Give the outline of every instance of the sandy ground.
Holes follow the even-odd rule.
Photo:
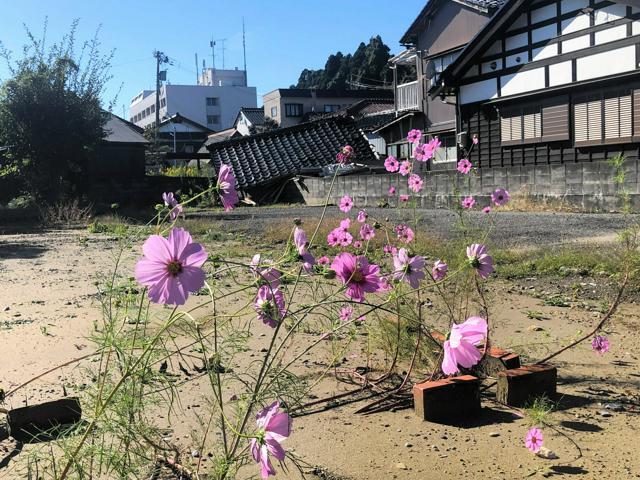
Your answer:
[[[542,460],[524,449],[525,421],[485,399],[481,417],[471,425],[448,426],[420,421],[410,409],[364,416],[353,414],[364,402],[294,419],[294,432],[285,444],[310,466],[320,466],[323,473],[308,478],[341,479],[452,479],[463,478],[513,479],[561,476],[606,479],[640,478],[640,417],[638,411],[640,403],[640,339],[636,334],[640,320],[640,307],[628,302],[610,325],[611,351],[600,358],[586,344],[558,358],[560,404],[552,416],[558,432],[545,428],[545,444],[560,457],[556,460]],[[96,300],[96,273],[113,261],[115,241],[106,236],[88,235],[83,231],[56,231],[45,233],[0,235],[0,364],[2,368],[0,387],[7,391],[49,368],[90,352],[91,344],[87,338],[100,314]],[[491,298],[495,343],[539,359],[546,351],[534,344],[560,344],[593,324],[597,314],[576,306],[565,308],[547,306],[527,293],[526,283],[519,287],[495,282]],[[6,400],[9,409],[63,396],[63,386],[79,373],[70,367],[43,378]],[[188,453],[193,447],[190,434],[203,402],[198,380],[183,389],[185,412],[184,421],[174,427],[173,437]],[[18,457],[12,457],[13,440],[0,441],[0,478],[23,478],[13,469]],[[316,394],[321,397],[351,388],[328,377],[319,386]],[[356,345],[343,366],[354,368],[362,364],[362,353]],[[526,310],[543,311],[549,320],[531,320],[524,314]],[[285,474],[279,466],[279,478],[301,478],[293,467]],[[241,479],[256,474],[256,469],[247,467],[241,471]],[[300,367],[300,372],[320,367],[312,361]],[[250,343],[259,353],[259,334]],[[310,333],[301,345],[318,337]],[[255,334],[268,332],[263,326]],[[129,257],[133,269],[134,252]]]

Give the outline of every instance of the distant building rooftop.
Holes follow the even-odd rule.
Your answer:
[[[318,98],[332,98],[336,97],[349,98],[393,98],[393,90],[375,89],[343,90],[323,89],[310,89],[280,88],[267,93],[265,96],[278,92],[281,97],[305,97],[310,98],[314,96]]]

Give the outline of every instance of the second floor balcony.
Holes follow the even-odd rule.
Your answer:
[[[419,109],[419,97],[418,80],[402,84],[396,86],[395,96],[396,100],[396,111],[416,110]]]

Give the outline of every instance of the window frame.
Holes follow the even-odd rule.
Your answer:
[[[215,107],[219,106],[219,97],[206,97],[206,106],[209,107]]]
[[[285,117],[290,118],[299,118],[303,116],[304,109],[302,103],[285,103]],[[299,114],[292,114],[290,113],[290,109],[294,107],[297,109],[299,108]]]
[[[220,115],[213,114],[211,115],[207,115],[207,125],[213,125],[220,124]],[[211,121],[209,120],[213,118],[213,119],[217,119],[217,121]]]

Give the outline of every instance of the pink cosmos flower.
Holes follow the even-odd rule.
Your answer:
[[[504,189],[500,188],[499,188],[494,191],[491,196],[493,203],[497,206],[501,206],[507,203],[510,199],[510,197],[509,192]]]
[[[386,276],[382,276],[380,279],[380,292],[386,292],[392,290],[393,287],[389,281],[389,278]]]
[[[353,199],[350,196],[346,195],[341,198],[339,207],[342,212],[347,213],[349,212],[354,205]]]
[[[327,256],[322,256],[317,260],[317,264],[322,265],[327,265],[331,263],[331,261],[329,257]]]
[[[348,232],[347,231],[343,231],[340,237],[339,241],[339,245],[343,247],[349,246],[352,242],[353,240],[353,236]]]
[[[485,319],[480,317],[471,317],[461,324],[454,324],[451,331],[444,343],[444,356],[442,364],[443,373],[447,375],[452,375],[459,372],[459,366],[466,368],[470,368],[477,364],[482,357],[482,353],[475,346],[485,341],[487,334],[487,323]]]
[[[371,225],[364,223],[366,224],[363,224],[360,230],[360,237],[365,241],[369,241],[375,237],[375,230]]]
[[[431,144],[418,144],[414,149],[413,153],[413,157],[418,161],[423,162],[427,161],[433,157],[434,152],[431,147]]]
[[[474,134],[472,140],[473,145],[478,145],[479,141],[479,139],[477,135],[478,134]]]
[[[417,143],[421,140],[422,134],[421,130],[417,129],[414,129],[410,130],[407,136],[407,141],[411,143]]]
[[[358,213],[357,217],[357,221],[360,223],[364,223],[367,220],[368,216],[368,215],[365,210],[360,210]]]
[[[429,148],[433,151],[435,152],[437,149],[441,148],[442,143],[439,138],[440,137],[434,137],[429,143]]]
[[[333,247],[337,246],[340,242],[340,239],[341,233],[338,232],[337,229],[335,229],[328,233],[327,238],[327,243],[328,245]]]
[[[399,241],[407,244],[413,241],[415,235],[412,229],[406,225],[401,224],[393,228],[397,236]]]
[[[438,259],[434,264],[432,268],[432,276],[435,281],[439,281],[445,278],[448,270],[448,265],[444,262]]]
[[[409,195],[403,194],[399,196],[399,200],[403,202],[407,202],[409,199]]]
[[[259,284],[268,284],[274,289],[280,285],[280,280],[281,274],[277,269],[272,266],[272,261],[266,260],[261,267],[261,254],[255,254],[250,263],[251,270]]]
[[[164,192],[162,196],[165,206],[170,208],[170,212],[169,215],[172,222],[183,212],[183,207],[179,203],[175,197],[173,192]]]
[[[399,163],[397,159],[393,156],[388,156],[384,163],[385,168],[388,172],[393,173],[397,172],[399,168]]]
[[[416,193],[418,193],[422,190],[423,186],[423,181],[418,174],[411,174],[408,180],[408,185],[409,189]]]
[[[476,202],[474,198],[470,196],[464,198],[461,202],[462,207],[465,209],[471,209],[475,206]]]
[[[223,206],[226,212],[232,210],[239,200],[238,194],[236,188],[236,179],[230,166],[226,164],[222,164],[219,171],[217,185]]]
[[[395,195],[396,191],[396,187],[392,185],[392,186],[389,187],[388,194],[391,196]]]
[[[401,163],[399,170],[399,173],[403,176],[404,176],[408,175],[411,171],[412,167],[410,161],[406,160]]]
[[[303,267],[307,273],[312,273],[315,260],[312,254],[308,250],[308,243],[306,234],[303,230],[298,227],[296,227],[294,231],[294,243],[296,246],[300,259],[303,263]]]
[[[526,448],[530,450],[531,452],[535,453],[539,452],[543,444],[543,434],[539,429],[534,427],[529,430],[525,438],[525,444]]]
[[[285,303],[283,293],[277,288],[272,288],[268,285],[262,285],[259,289],[254,303],[254,307],[260,320],[267,325],[273,328],[275,328],[277,324],[285,315]]]
[[[350,160],[354,153],[354,149],[349,145],[345,145],[336,156],[336,161],[337,159],[338,163],[343,164]]]
[[[357,250],[361,249],[363,244],[362,243],[360,240],[356,240],[358,241],[354,241],[353,244],[354,249],[358,249]]]
[[[351,224],[351,220],[349,218],[345,218],[340,221],[339,229],[345,231],[346,231],[350,228]]]
[[[256,463],[260,465],[262,478],[266,479],[271,475],[275,476],[276,472],[269,458],[269,454],[274,456],[277,460],[282,461],[285,459],[285,451],[280,444],[290,436],[292,421],[291,417],[286,413],[279,413],[280,403],[278,400],[258,413],[256,420],[258,430],[255,437],[250,440],[251,449],[252,455]]]
[[[491,207],[489,206],[485,206],[487,207],[484,207],[482,211],[484,212],[482,213],[489,214],[491,211]]]
[[[391,245],[387,245],[389,244],[383,246],[383,253],[388,254],[394,254],[397,252],[397,248]]]
[[[494,270],[492,257],[487,254],[487,246],[480,244],[473,244],[468,246],[466,251],[469,262],[472,267],[477,270],[477,273],[485,280]]]
[[[348,321],[352,318],[354,311],[353,307],[347,306],[346,306],[341,308],[339,316],[340,320],[344,322]]]
[[[188,232],[181,228],[173,228],[166,239],[159,235],[151,235],[145,242],[142,248],[144,256],[137,263],[135,269],[135,278],[142,285],[149,287],[148,297],[155,303],[175,305],[183,305],[188,297],[189,292],[196,292],[204,286],[205,280],[205,271],[201,268],[208,256],[201,244],[192,242],[192,238]]]
[[[410,257],[407,250],[405,248],[401,248],[393,258],[395,272],[394,273],[394,279],[407,281],[413,289],[417,289],[419,286],[419,282],[426,277],[424,270],[425,262],[424,258],[420,256],[416,256]]]
[[[600,335],[596,335],[593,339],[591,343],[593,350],[601,355],[602,355],[609,351],[610,347],[610,343],[608,339],[604,336]]]
[[[379,266],[370,264],[365,256],[356,256],[348,252],[344,252],[337,255],[334,260],[331,267],[336,272],[336,276],[347,286],[346,292],[346,296],[357,302],[363,302],[365,293],[374,293],[378,291],[380,287]]]
[[[457,167],[457,171],[463,174],[468,174],[471,170],[473,165],[472,164],[468,159],[462,159],[458,162]]]

